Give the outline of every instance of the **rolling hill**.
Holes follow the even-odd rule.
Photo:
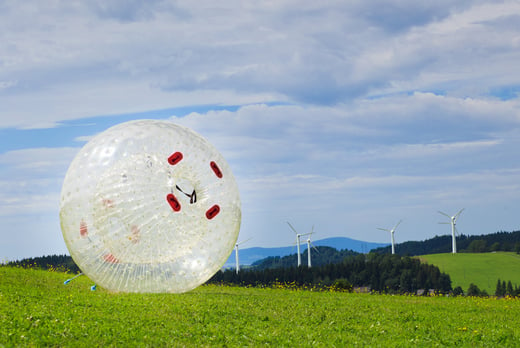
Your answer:
[[[481,290],[485,290],[492,296],[495,292],[497,280],[506,281],[510,281],[515,285],[520,285],[520,255],[512,252],[491,252],[489,253],[459,253],[455,254],[449,253],[423,255],[417,257],[422,261],[437,266],[441,272],[448,273],[452,281],[452,287],[461,286],[465,292],[471,283],[476,284]]]
[[[502,231],[489,234],[481,235],[461,235],[457,236],[457,251],[474,252],[480,253],[494,251],[509,251],[520,252],[520,231],[507,232]],[[401,243],[395,245],[396,254],[404,255],[417,256],[429,254],[433,254],[448,253],[452,251],[452,237],[448,235],[434,237],[423,241],[409,241]],[[384,253],[391,253],[390,246],[380,248],[374,249],[373,252]]]

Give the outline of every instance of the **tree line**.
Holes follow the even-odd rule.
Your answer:
[[[450,276],[440,272],[438,267],[422,263],[417,259],[406,256],[373,253],[352,255],[344,258],[341,262],[310,267],[304,266],[279,267],[258,269],[254,267],[242,270],[237,274],[234,269],[222,270],[216,273],[208,282],[255,286],[270,285],[278,282],[285,283],[293,283],[299,286],[318,285],[330,286],[339,280],[346,282],[352,286],[368,288],[372,291],[387,293],[415,293],[420,289],[433,289],[437,292],[446,293],[452,290]]]
[[[504,251],[520,253],[520,231],[506,232],[503,231],[485,235],[472,235],[474,236],[461,235],[456,237],[457,246],[458,252],[481,252]],[[415,256],[419,255],[443,253],[448,253],[452,251],[452,237],[448,235],[443,236],[439,236],[423,241],[410,241],[394,245],[397,254]],[[391,246],[374,249],[373,251],[379,253],[391,253]]]
[[[504,297],[520,297],[520,286],[513,286],[512,282],[498,279],[494,295],[499,298]],[[464,293],[461,287],[457,286],[453,291],[453,295],[462,295],[480,297],[486,297],[491,296],[485,290],[481,290],[476,284],[472,283],[469,286],[468,290]]]
[[[332,263],[340,263],[347,257],[359,255],[357,252],[345,249],[343,250],[338,250],[334,248],[326,246],[319,246],[310,248],[311,256],[312,266],[320,266]],[[251,266],[258,270],[273,268],[288,268],[297,265],[297,253],[281,257],[279,256],[271,256],[254,262]],[[301,254],[302,265],[307,265],[308,250],[304,250]]]
[[[28,268],[34,268],[46,270],[55,270],[67,272],[77,273],[81,272],[79,268],[73,260],[71,256],[67,255],[49,255],[40,257],[26,258],[19,260],[7,262],[5,265],[10,266]]]
[[[513,286],[512,282],[510,280],[506,282],[507,281],[498,279],[496,285],[495,296],[500,297],[511,296],[513,297],[520,296],[520,286]]]

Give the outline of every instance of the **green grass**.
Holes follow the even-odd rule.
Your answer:
[[[471,283],[476,284],[481,290],[485,290],[491,295],[495,294],[496,284],[498,279],[507,281],[511,280],[513,284],[520,285],[520,255],[510,252],[498,252],[494,253],[481,253],[433,254],[420,256],[421,260],[437,266],[443,272],[449,274],[452,281],[452,287],[461,286],[466,291]]]
[[[416,297],[303,291],[299,290],[244,288],[211,285],[183,294],[114,294],[101,289],[91,292],[89,278],[81,277],[66,286],[62,282],[70,276],[63,273],[5,267],[0,267],[0,346],[92,346],[144,346],[156,347],[171,346],[254,346],[292,347],[303,346],[352,347],[463,346],[520,347],[520,301],[476,298]]]

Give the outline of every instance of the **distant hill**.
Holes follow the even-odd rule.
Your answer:
[[[499,232],[483,235],[471,235],[473,236],[463,235],[457,236],[457,252],[489,252],[493,251],[520,252],[520,231],[513,232]],[[438,236],[422,241],[412,241],[396,244],[395,249],[397,254],[414,256],[430,254],[449,253],[452,251],[452,237],[448,235]],[[386,246],[372,250],[378,253],[391,253],[391,246]]]
[[[346,249],[340,250],[326,246],[316,246],[315,248],[311,248],[311,255],[312,267],[322,266],[330,264],[337,264],[343,262],[346,258],[358,255],[360,255],[360,253]],[[297,253],[284,256],[271,256],[254,262],[251,266],[256,270],[279,268],[289,268],[297,266]],[[307,267],[308,263],[308,258],[307,249],[302,253],[301,262],[302,266]]]
[[[492,296],[495,292],[497,280],[506,281],[511,281],[513,285],[520,285],[520,255],[510,252],[491,252],[489,253],[459,253],[455,254],[449,253],[417,256],[421,261],[438,267],[440,271],[448,274],[452,281],[452,287],[461,286],[464,291],[467,291],[470,283],[477,285],[480,290],[485,290]]]
[[[281,257],[293,254],[296,254],[296,246],[292,246],[268,248],[256,247],[239,249],[239,261],[241,265],[251,265],[255,262],[270,257]],[[379,248],[389,245],[386,243],[375,243],[356,240],[345,237],[333,237],[314,241],[312,243],[315,247],[322,246],[326,246],[334,248],[338,250],[351,250],[360,253],[366,253],[373,249]],[[235,267],[235,253],[233,252],[228,259],[223,268]],[[306,242],[301,242],[301,252],[303,253],[307,248]]]

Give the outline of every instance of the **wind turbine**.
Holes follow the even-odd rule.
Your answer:
[[[401,219],[393,228],[389,230],[390,229],[377,228],[380,230],[381,230],[385,231],[390,232],[391,236],[391,246],[392,254],[395,254],[395,243],[394,234],[396,229],[402,221]]]
[[[292,230],[293,230],[296,235],[297,254],[298,263],[297,261],[298,268],[300,265],[301,267],[301,261],[300,244],[300,237],[303,236],[312,234],[312,232],[310,233],[302,234],[298,233],[292,225],[288,222],[287,223]]]
[[[309,232],[309,236],[307,240],[307,244],[308,260],[308,268],[311,268],[312,263],[311,262],[311,246],[317,251],[315,252],[319,252],[318,249],[315,248],[314,245],[311,244],[311,240],[310,237],[314,232],[313,233],[314,227],[314,225],[310,234]]]
[[[240,273],[239,272],[239,259],[238,246],[245,243],[253,238],[250,238],[246,240],[241,242],[237,242],[235,245],[235,250],[236,268],[236,274]]]
[[[451,222],[439,222],[439,224],[451,224],[452,236],[452,252],[453,254],[457,253],[456,244],[456,232],[458,232],[456,228],[456,221],[464,209],[464,208],[452,216],[449,216],[449,215],[443,212],[439,211],[437,212],[449,218]]]

